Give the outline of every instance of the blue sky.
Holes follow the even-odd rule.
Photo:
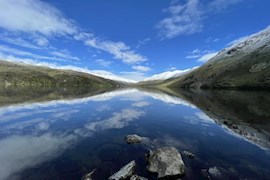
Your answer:
[[[113,1],[107,0],[74,1],[58,0],[0,0],[0,58],[13,61],[20,61],[31,64],[60,68],[67,68],[91,73],[109,78],[123,78],[135,80],[141,80],[152,75],[167,71],[188,69],[201,65],[230,43],[240,38],[257,32],[270,25],[270,0],[264,0],[146,0],[117,0]]]

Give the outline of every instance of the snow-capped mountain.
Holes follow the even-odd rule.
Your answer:
[[[199,67],[194,67],[194,68],[183,70],[178,70],[168,71],[158,74],[156,74],[150,77],[143,80],[144,81],[151,81],[160,80],[164,80],[172,78],[175,78],[188,73],[189,72]]]
[[[253,34],[249,36],[242,37],[230,43],[229,42],[229,46],[222,50],[215,56],[211,59],[210,58],[209,62],[221,60],[228,57],[237,56],[237,58],[243,57],[244,56],[258,49],[259,48],[268,44],[269,47],[270,37],[270,26],[267,27],[267,28],[257,33]]]
[[[258,89],[270,89],[270,26],[265,29],[259,32],[241,39],[237,40],[221,51],[215,56],[202,66],[191,72],[179,77],[175,80],[167,83],[168,85],[173,87],[198,88],[225,88]]]

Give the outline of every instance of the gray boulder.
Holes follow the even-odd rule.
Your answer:
[[[132,161],[130,162],[126,165],[123,167],[117,172],[111,176],[110,175],[109,180],[121,180],[129,178],[134,174],[135,169],[136,165],[135,161]]]
[[[222,175],[219,169],[215,166],[211,167],[208,169],[208,171],[211,176],[216,178],[220,178]]]
[[[150,172],[158,174],[158,178],[162,178],[183,176],[185,173],[185,165],[182,159],[181,155],[176,148],[172,147],[164,147],[155,150],[151,152],[148,161],[147,170]]]
[[[203,176],[204,177],[206,178],[204,179],[211,180],[211,178],[209,174],[207,169],[203,169],[202,168],[201,173]]]
[[[125,137],[125,141],[129,144],[134,144],[139,143],[144,140],[143,139],[143,138],[135,134],[131,134],[133,135],[128,135]]]

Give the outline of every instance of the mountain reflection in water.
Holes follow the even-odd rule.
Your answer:
[[[269,150],[270,144],[270,93],[266,92],[218,91],[190,91],[168,90],[161,91],[146,89],[120,89],[112,91],[100,90],[48,90],[44,89],[39,91],[13,90],[1,90],[0,101],[0,179],[79,179],[86,173],[96,168],[93,179],[106,179],[129,161],[136,160],[137,166],[137,174],[154,179],[145,169],[146,164],[144,155],[150,149],[167,146],[174,146],[181,152],[188,150],[196,155],[196,160],[190,160],[182,154],[187,168],[187,173],[183,179],[202,179],[201,170],[216,166],[227,179],[243,178],[264,179],[269,178],[270,156]],[[123,139],[126,135],[135,133],[148,138],[149,143],[137,145],[127,145]]]

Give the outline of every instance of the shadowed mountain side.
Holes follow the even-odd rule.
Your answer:
[[[95,76],[90,74],[68,70],[61,70],[53,69],[45,67],[37,66],[33,66],[29,65],[12,63],[7,61],[0,61],[0,87],[6,87],[11,86],[24,87],[31,86],[52,88],[53,87],[80,87],[103,88],[107,88],[116,87],[120,85],[120,83],[100,77]]]
[[[270,114],[269,110],[270,106],[270,92],[259,92],[240,91],[220,90],[210,91],[196,90],[191,91],[181,90],[168,90],[167,93],[182,98],[196,106],[204,112],[208,116],[212,119],[218,124],[232,132],[237,135],[239,135],[249,141],[263,148],[270,148]]]

